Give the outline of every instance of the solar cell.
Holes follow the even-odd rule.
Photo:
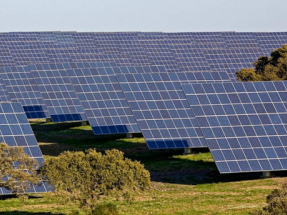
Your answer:
[[[208,146],[216,163],[220,173],[227,173],[248,172],[265,171],[286,170],[287,166],[287,126],[287,82],[261,82],[229,83],[188,84],[182,85],[183,89],[199,125]]]
[[[219,81],[229,80],[226,73],[222,72],[212,72],[214,73],[202,72],[195,73],[189,72],[179,72],[175,73],[171,72],[159,72],[161,73],[123,74],[118,74],[117,78],[136,119],[146,141],[150,149],[179,148],[206,147],[204,139],[192,112],[181,88],[181,83]]]

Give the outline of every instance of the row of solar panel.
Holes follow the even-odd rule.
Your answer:
[[[222,72],[167,72],[163,66],[145,67],[114,67],[114,64],[105,63],[105,68],[102,64],[92,63],[86,63],[84,64],[46,65],[32,65],[28,68],[16,67],[4,67],[0,69],[0,75],[6,87],[12,101],[20,102],[23,106],[27,114],[28,118],[47,118],[51,117],[54,122],[67,121],[84,121],[88,119],[92,127],[95,134],[135,133],[141,131],[129,106],[117,79],[121,79],[120,74],[136,73],[136,77],[140,77],[150,86],[151,84],[156,91],[158,85],[158,89],[167,91],[166,96],[162,98],[154,93],[150,94],[150,97],[156,99],[173,100],[177,93],[168,95],[170,90],[181,90],[180,83],[219,81],[225,81],[229,79],[226,73]],[[166,106],[167,109],[173,108],[175,111],[183,105],[178,102],[173,105]],[[180,99],[183,97],[181,91]],[[140,93],[137,97],[141,97]]]
[[[142,72],[132,73],[115,73],[114,68],[119,72],[122,68],[112,67],[96,67],[71,69],[34,71],[35,83],[39,79],[39,90],[41,94],[50,94],[42,97],[49,111],[50,107],[58,116],[55,121],[63,117],[65,122],[67,112],[62,111],[66,108],[57,109],[53,102],[46,102],[54,99],[58,101],[57,105],[63,104],[68,106],[66,110],[71,115],[84,115],[80,119],[72,117],[70,121],[88,119],[95,134],[103,134],[137,132],[142,132],[150,149],[175,148],[209,147],[221,173],[279,170],[286,169],[287,155],[286,147],[287,121],[287,82],[231,83],[226,73],[222,72],[165,72],[163,68],[156,70],[159,72],[146,72],[142,67]],[[0,128],[2,135],[21,135],[20,130],[17,126],[9,129],[5,123]],[[72,103],[67,104],[66,100],[71,99],[71,94],[79,104]],[[16,120],[12,118],[6,123],[10,124]],[[28,128],[23,128],[26,134],[30,134]],[[79,108],[71,108],[75,105]],[[18,145],[22,145],[23,139]],[[48,82],[42,81],[52,79]]]
[[[234,72],[244,67],[250,67],[257,58],[262,55],[268,55],[270,51],[287,43],[287,35],[285,32],[263,33],[255,33],[247,32],[243,33],[229,32],[170,33],[160,33],[137,32],[127,33],[122,32],[116,33],[88,33],[66,32],[48,32],[20,33],[14,33],[0,34],[0,42],[3,46],[1,53],[0,64],[5,66],[18,65],[27,65],[33,63],[54,63],[88,61],[111,61],[116,62],[118,66],[149,65],[165,65],[168,70],[176,69],[198,71],[217,71],[224,70],[228,72],[231,79],[235,81]]]

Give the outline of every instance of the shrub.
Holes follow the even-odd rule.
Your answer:
[[[281,189],[276,189],[269,194],[266,199],[267,206],[260,210],[258,210],[252,213],[254,215],[272,215],[287,214],[287,184],[284,184]]]
[[[23,147],[11,147],[4,143],[0,143],[0,187],[6,188],[6,189],[19,196],[21,194],[25,194],[26,191],[30,189],[32,184],[37,184],[41,180],[37,175],[38,164],[36,160],[28,156],[24,151]],[[23,199],[25,199],[22,195]]]
[[[112,196],[119,195],[123,197],[126,196],[126,193],[138,190],[142,191],[148,189],[150,186],[150,175],[148,171],[144,169],[144,166],[137,161],[132,161],[129,159],[124,158],[123,153],[117,150],[108,150],[103,154],[90,149],[84,152],[63,152],[57,157],[45,161],[41,169],[41,173],[55,188],[59,192],[66,198],[76,201],[80,201],[81,205],[84,206],[94,207],[96,200],[103,196]]]

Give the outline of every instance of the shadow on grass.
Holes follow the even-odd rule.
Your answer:
[[[141,144],[132,142],[123,141],[122,139],[126,138],[126,134],[112,135],[102,135],[98,136],[94,135],[92,131],[89,126],[84,127],[80,127],[81,123],[77,122],[69,123],[50,123],[39,122],[31,124],[37,139],[40,144],[41,149],[44,155],[57,156],[62,152],[67,150],[71,151],[75,151],[84,150],[90,148],[95,148],[99,151],[115,148],[124,150],[127,149],[135,149],[141,147],[147,148],[145,144]],[[134,137],[142,137],[142,134],[135,134]]]
[[[0,201],[11,199],[17,199],[18,197],[16,195],[12,194],[10,195],[1,195],[0,197]],[[28,195],[28,199],[39,199],[44,198],[42,196],[38,196]]]
[[[61,213],[59,214],[58,212],[57,214],[49,212],[30,212],[16,211],[13,211],[9,212],[0,212],[0,215],[65,215]]]
[[[186,156],[179,156],[183,154],[183,149],[161,150],[149,150],[145,143],[135,139],[130,141],[125,139],[126,135],[111,135],[95,136],[88,126],[86,127],[80,127],[81,123],[77,122],[69,123],[41,123],[38,122],[31,125],[39,142],[48,143],[50,144],[39,144],[44,155],[56,156],[65,151],[75,151],[84,150],[90,148],[96,148],[96,150],[102,152],[105,150],[115,148],[124,152],[126,157],[133,160],[137,160],[144,164],[146,169],[150,171],[152,181],[181,184],[203,184],[208,183],[231,182],[245,180],[253,180],[260,178],[261,173],[248,173],[226,174],[220,174],[208,150],[209,149],[194,149],[192,155]],[[280,176],[286,174],[285,172],[273,173]],[[133,135],[136,137],[141,137],[141,135]]]

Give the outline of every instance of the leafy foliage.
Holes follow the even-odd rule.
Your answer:
[[[275,50],[271,52],[271,56],[269,58],[265,56],[260,57],[254,64],[255,69],[249,68],[251,69],[243,69],[237,72],[236,74],[239,81],[270,81],[283,80],[287,80],[287,44],[282,47]]]
[[[276,189],[269,194],[266,199],[267,207],[266,205],[263,209],[255,211],[253,214],[254,215],[270,215],[287,214],[287,184],[283,184],[282,188],[280,189]]]
[[[0,187],[5,188],[10,191],[14,194],[19,195],[24,193],[31,188],[31,184],[37,184],[41,180],[37,175],[38,164],[36,160],[28,156],[24,151],[23,147],[11,147],[4,143],[0,143]]]
[[[69,200],[79,201],[84,206],[94,207],[96,200],[103,196],[108,196],[119,195],[123,197],[128,196],[127,193],[138,190],[147,190],[150,186],[150,175],[148,171],[144,169],[143,165],[136,161],[124,158],[123,153],[117,150],[108,150],[103,154],[90,149],[84,152],[63,152],[58,157],[52,158],[44,162],[41,172],[55,188],[55,189]]]

